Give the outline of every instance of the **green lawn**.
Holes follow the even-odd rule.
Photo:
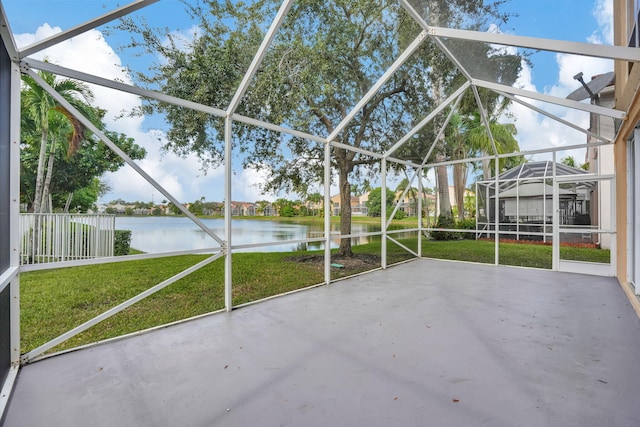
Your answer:
[[[444,242],[432,241],[423,242],[423,257],[485,263],[495,263],[494,242],[486,241],[461,240]],[[499,264],[504,265],[552,269],[552,247],[549,245],[501,243],[499,253]],[[590,262],[609,263],[610,257],[610,250],[570,247],[562,246],[560,250],[560,259],[565,260],[583,261]]]
[[[174,275],[205,258],[205,256],[191,255],[142,260],[25,273],[21,274],[21,317],[22,353],[27,352]],[[61,350],[214,311],[224,308],[224,260],[219,259],[203,268],[62,344],[51,351]],[[292,261],[291,257],[309,255],[309,252],[289,253],[238,253],[233,256],[233,304],[237,305],[320,283],[324,277],[323,263]],[[494,263],[494,243],[470,240],[441,242],[423,240],[423,256],[428,257],[488,263]],[[551,267],[551,246],[519,244],[500,244],[500,264],[547,268]],[[562,248],[562,258],[608,263],[609,250],[574,248]],[[412,258],[411,254],[392,242],[388,243],[387,253],[389,264]],[[380,263],[376,262],[347,269],[332,269],[332,279],[342,277],[379,267]],[[381,243],[373,243],[353,248],[355,253],[379,256],[381,252]],[[411,250],[417,251],[417,238],[400,241]]]

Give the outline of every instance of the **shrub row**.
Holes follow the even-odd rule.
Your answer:
[[[476,230],[476,223],[474,219],[466,219],[457,222],[452,218],[447,218],[439,215],[435,228],[469,230]],[[431,234],[433,239],[442,241],[447,240],[475,239],[475,235],[473,233],[465,232],[441,231],[433,231]]]

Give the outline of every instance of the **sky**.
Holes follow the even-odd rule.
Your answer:
[[[147,150],[147,156],[139,165],[180,201],[189,202],[203,197],[208,201],[222,201],[224,197],[223,184],[223,168],[203,171],[196,156],[181,157],[169,152],[164,153],[160,148],[165,138],[161,121],[140,117],[130,117],[123,113],[140,105],[139,99],[133,95],[120,94],[108,89],[94,87],[96,104],[107,110],[106,118],[110,129],[127,134]],[[513,34],[573,41],[612,44],[612,0],[510,0],[502,7],[513,15],[508,22],[500,27],[500,31]],[[81,23],[128,3],[109,0],[1,0],[17,43],[24,46]],[[150,63],[154,58],[129,57],[120,47],[123,38],[101,26],[33,57],[40,59],[44,56],[53,63],[129,83],[133,80],[126,70],[126,65]],[[544,52],[528,52],[530,56],[517,83],[519,87],[564,98],[579,86],[572,76],[582,71],[587,81],[592,76],[614,70],[611,61]],[[504,120],[514,122],[518,130],[517,138],[522,150],[585,143],[585,135],[515,103]],[[116,173],[107,174],[104,178],[112,190],[101,199],[105,202],[117,199],[161,202],[165,197],[126,166]],[[178,32],[190,33],[191,23],[178,0],[163,0],[144,9],[144,18],[153,24],[166,25]],[[273,200],[278,197],[298,198],[294,195],[261,194],[259,186],[265,179],[264,175],[236,164],[234,170],[233,201]],[[549,111],[588,128],[588,114],[553,106]],[[560,153],[573,156],[582,163],[581,153]],[[332,194],[337,194],[337,188],[332,188]],[[426,185],[433,186],[432,178]]]

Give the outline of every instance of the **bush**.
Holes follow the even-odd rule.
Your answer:
[[[395,215],[393,219],[397,220],[401,220],[405,218],[407,216],[404,210],[398,210]],[[389,214],[391,213],[390,211]]]
[[[455,228],[462,230],[476,230],[476,224],[475,219],[468,218],[461,221],[457,222]],[[466,232],[464,233],[458,233],[458,236],[463,239],[475,239],[475,234]]]
[[[280,211],[280,216],[285,217],[291,217],[295,216],[296,213],[294,208],[291,206],[284,206]]]
[[[455,240],[459,238],[458,233],[447,231],[433,231],[431,234],[434,239],[443,241],[450,240]],[[439,228],[452,229],[456,228],[456,224],[452,218],[447,218],[441,215],[440,215],[434,228]]]
[[[131,230],[115,230],[114,241],[114,255],[119,256],[128,255],[130,250],[131,238],[131,234],[132,234]]]

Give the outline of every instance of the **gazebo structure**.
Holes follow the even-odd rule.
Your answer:
[[[560,184],[557,193],[559,205],[558,219],[560,226],[598,226],[591,220],[590,209],[596,183],[589,181],[585,181],[581,178],[589,175],[586,171],[562,164],[554,164],[549,161],[524,163],[501,174],[498,178],[497,202],[499,215],[496,222],[496,180],[478,181],[476,185],[477,203],[476,216],[477,238],[493,236],[494,226],[498,222],[501,237],[506,239],[552,241],[554,176],[575,177],[577,182]],[[592,235],[583,233],[572,237],[577,241],[590,244]]]
[[[106,11],[101,2],[78,2],[86,20],[27,46],[17,45],[4,2],[0,2],[0,415],[7,425],[368,425],[546,425],[563,426],[640,425],[637,395],[640,373],[635,367],[640,349],[640,237],[640,130],[640,51],[637,0],[615,0],[614,46],[501,33],[494,28],[466,29],[467,19],[448,22],[437,6],[448,2],[412,0],[357,2],[381,10],[371,22],[384,35],[377,41],[393,45],[388,58],[372,57],[345,66],[363,65],[367,84],[334,97],[341,108],[330,127],[300,127],[288,116],[266,121],[268,111],[277,110],[277,99],[242,101],[264,88],[253,85],[272,49],[281,48],[284,55],[273,71],[282,96],[293,96],[296,88],[284,85],[281,72],[296,76],[320,71],[304,62],[315,50],[291,58],[288,19],[305,19],[303,47],[310,47],[327,22],[324,13],[334,5],[287,0],[265,14],[254,10],[255,25],[248,25],[256,43],[232,52],[231,57],[249,56],[236,85],[195,75],[201,89],[226,91],[215,106],[195,101],[196,89],[178,96],[45,60],[41,52],[126,17],[143,22],[146,11],[161,11],[171,2],[139,0]],[[114,271],[123,263],[149,258],[200,253],[203,249],[174,253],[132,255],[106,260],[73,261],[23,267],[19,262],[21,76],[29,76],[66,111],[95,135],[95,144],[105,144],[212,239],[207,257],[137,294],[114,302],[113,307],[28,351],[20,351],[21,273],[112,262]],[[419,195],[427,168],[494,160],[493,184],[486,183],[483,202],[488,234],[494,241],[492,262],[488,265],[430,260],[421,240],[426,229],[418,217],[413,244],[401,243],[389,226],[398,206],[390,213],[382,203],[380,263],[375,272],[350,278],[336,286],[332,270],[331,241],[357,237],[345,229],[336,235],[331,228],[331,186],[338,154],[375,161],[371,169],[380,172],[382,200],[386,200],[387,174],[391,169],[407,171],[410,181],[400,201],[417,180]],[[234,306],[234,257],[244,250],[288,243],[283,241],[243,245],[233,242],[232,196],[242,128],[261,129],[281,136],[281,142],[302,141],[316,153],[314,169],[322,172],[324,233],[299,242],[324,242],[321,282],[309,282],[305,292]],[[116,96],[128,94],[175,108],[180,113],[206,117],[222,138],[220,188],[224,188],[224,233],[216,233],[195,216],[162,183],[161,176],[152,176],[51,87],[38,72],[45,72],[97,86]],[[76,350],[51,353],[59,345],[216,262],[223,273],[208,278],[225,303],[218,312],[205,313]],[[615,64],[616,105],[612,108],[538,92],[501,79],[501,55],[515,50],[551,56],[564,54],[608,60]],[[565,126],[579,137],[570,143],[505,154],[497,148],[482,93],[491,93]],[[553,253],[550,271],[501,266],[501,218],[516,217],[516,236],[524,212],[542,217],[542,231],[527,230],[525,234],[546,237],[549,209],[551,205]],[[462,102],[475,103],[491,149],[469,159],[432,158]],[[614,144],[615,174],[559,174],[558,153]],[[577,264],[562,258],[560,243],[585,234],[611,235],[611,259],[604,265]],[[515,174],[503,188],[497,165],[502,158],[541,154],[552,158],[542,179]],[[576,224],[587,211],[586,191],[593,184],[608,186],[615,211],[609,225]],[[424,83],[425,92],[409,94],[434,103],[430,110],[414,114],[401,100],[379,101],[412,78]],[[557,115],[558,109],[614,119],[616,133],[613,139]],[[352,123],[382,107],[375,150],[354,143],[360,129]],[[401,248],[409,261],[388,270],[388,245]],[[450,81],[432,80],[436,59],[457,72]],[[329,120],[301,95],[299,109]],[[190,34],[201,35],[205,25],[191,16]],[[434,48],[431,63],[419,53],[426,44]],[[172,13],[159,13],[168,29],[173,25]],[[215,40],[227,40],[228,34],[215,34]],[[329,57],[325,64],[346,64]],[[185,0],[197,9],[201,2]],[[22,2],[28,15],[30,2]],[[345,19],[361,19],[348,13]]]

